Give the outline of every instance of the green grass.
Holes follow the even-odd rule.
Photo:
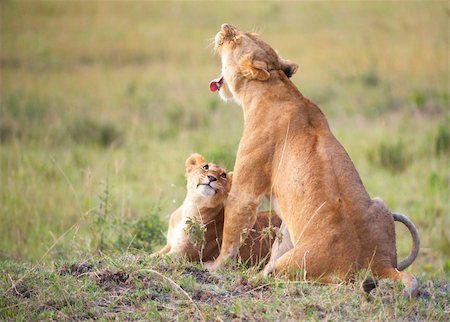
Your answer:
[[[299,2],[229,3],[101,2],[29,2],[1,1],[0,9],[0,258],[6,271],[25,270],[32,263],[38,263],[36,274],[30,277],[50,283],[46,278],[53,275],[54,285],[43,287],[41,299],[8,301],[6,305],[19,305],[10,311],[27,319],[64,318],[64,314],[78,316],[82,306],[92,307],[92,317],[101,316],[116,305],[100,300],[104,290],[84,278],[70,277],[70,285],[80,286],[89,296],[80,298],[62,284],[65,277],[45,265],[93,255],[101,251],[154,250],[161,241],[169,215],[185,199],[184,161],[191,152],[198,152],[228,169],[232,169],[243,122],[241,109],[233,103],[226,104],[208,91],[207,84],[220,73],[219,59],[212,54],[211,40],[223,22],[232,23],[244,30],[256,30],[285,57],[299,63],[300,69],[292,79],[305,96],[318,103],[328,118],[332,130],[351,156],[370,195],[382,197],[393,211],[406,213],[415,223],[421,235],[421,252],[410,270],[423,281],[448,279],[450,260],[449,157],[449,96],[447,6],[444,2],[409,2],[317,3]],[[361,306],[376,319],[401,318],[420,309],[420,319],[433,319],[427,301],[413,307],[408,304],[388,305],[381,300],[376,308],[359,300],[352,290],[306,285],[307,293],[325,297],[319,309],[306,295],[288,307],[277,297],[286,294],[278,286],[263,294],[279,306],[279,313],[259,311],[259,300],[243,297],[225,309],[219,306],[203,313],[230,319],[256,310],[259,318],[317,319]],[[124,303],[139,303],[136,313],[143,311],[173,315],[173,306],[136,299],[128,292]],[[405,228],[398,225],[397,242],[399,257],[404,257],[410,249],[410,238]],[[184,302],[193,316],[197,314],[184,297],[171,289],[164,293]],[[41,304],[47,291],[56,304]],[[346,293],[340,305],[333,302],[341,291]],[[29,306],[37,304],[41,311],[26,312]],[[188,278],[186,288],[200,287]],[[105,211],[105,192],[109,203]],[[168,275],[177,282],[178,275]]]
[[[179,260],[171,260],[166,257],[150,258],[147,253],[139,253],[113,254],[55,263],[51,267],[33,266],[6,261],[0,264],[0,318],[22,320],[65,319],[172,320],[252,320],[287,321],[310,320],[409,320],[442,321],[446,319],[450,305],[448,294],[449,282],[444,280],[423,281],[418,296],[411,300],[403,298],[401,286],[385,280],[367,297],[361,288],[364,273],[352,284],[318,285],[302,282],[287,282],[283,280],[256,276],[255,271],[238,268],[234,270],[224,270],[218,273],[210,273],[198,265]]]

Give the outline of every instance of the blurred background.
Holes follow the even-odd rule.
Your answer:
[[[232,23],[242,30],[257,32],[283,56],[298,63],[301,67],[292,80],[304,95],[318,104],[327,116],[332,130],[351,156],[370,194],[382,197],[393,211],[407,213],[421,233],[422,250],[412,269],[419,276],[442,276],[450,272],[449,155],[449,10],[446,2],[262,2],[58,2],[54,1],[36,2],[0,1],[0,259],[15,259],[19,261],[51,261],[107,251],[144,249],[150,252],[163,243],[169,214],[182,203],[185,195],[184,162],[191,152],[197,152],[228,169],[232,169],[243,123],[241,108],[232,102],[226,104],[208,90],[208,83],[220,73],[219,59],[212,51],[212,39],[222,23]],[[399,258],[405,256],[411,247],[409,235],[404,227],[397,225]]]

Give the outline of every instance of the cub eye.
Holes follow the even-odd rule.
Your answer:
[[[226,179],[227,178],[227,174],[225,172],[220,174],[221,177]]]
[[[206,164],[202,166],[202,169],[206,171],[206,170],[210,169],[209,168],[208,164]]]

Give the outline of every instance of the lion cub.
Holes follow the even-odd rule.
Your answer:
[[[170,216],[166,247],[154,254],[166,254],[172,256],[185,256],[192,261],[211,261],[218,257],[222,240],[224,219],[224,203],[231,187],[232,177],[232,172],[226,173],[225,170],[212,163],[207,163],[200,154],[193,154],[185,161],[187,184],[187,194],[183,204]],[[256,265],[263,261],[267,261],[270,256],[271,247],[275,237],[275,229],[281,225],[281,221],[276,215],[269,212],[262,212],[258,214],[256,222],[251,230],[246,235],[244,241],[239,250],[240,258],[249,265]],[[189,227],[193,223],[199,223],[203,227],[204,235],[201,243],[195,244],[191,241],[188,235]]]

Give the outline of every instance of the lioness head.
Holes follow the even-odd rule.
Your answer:
[[[213,163],[207,163],[200,154],[194,153],[185,161],[188,195],[192,198],[194,198],[199,207],[215,207],[224,202],[228,194],[231,187],[232,177],[232,172],[226,173],[226,171]]]
[[[215,35],[215,49],[221,57],[222,67],[222,75],[210,82],[210,91],[219,90],[221,97],[225,100],[232,98],[237,99],[236,94],[240,87],[244,81],[267,81],[271,76],[270,72],[274,70],[282,70],[287,77],[291,77],[298,69],[298,65],[288,60],[282,59],[272,47],[266,43],[255,33],[248,33],[242,32],[233,26],[228,24],[223,24],[220,31]]]

